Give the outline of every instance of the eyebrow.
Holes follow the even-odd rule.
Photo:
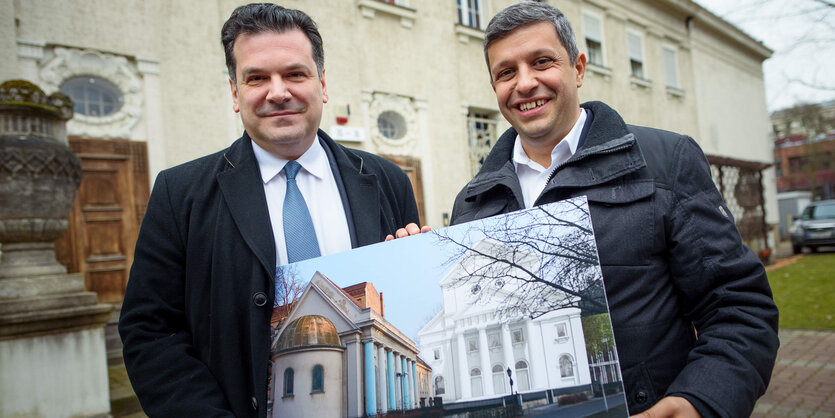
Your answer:
[[[281,72],[296,71],[301,70],[308,73],[312,72],[310,68],[306,65],[302,63],[295,63],[279,69]],[[242,70],[241,77],[243,80],[249,75],[253,73],[263,73],[268,71],[258,67],[249,67]]]

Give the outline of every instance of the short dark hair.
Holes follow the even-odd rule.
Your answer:
[[[571,64],[575,61],[579,53],[574,32],[566,16],[558,9],[550,5],[536,1],[521,1],[505,8],[495,15],[490,21],[485,31],[485,35],[483,44],[485,61],[490,72],[490,64],[487,52],[489,45],[493,42],[507,36],[513,31],[522,26],[542,22],[549,22],[554,26],[557,35],[563,46],[567,50]]]
[[[245,34],[256,34],[271,31],[279,33],[295,29],[301,30],[311,42],[312,48],[312,56],[316,64],[320,78],[324,67],[324,56],[322,39],[315,23],[308,15],[301,11],[287,8],[272,3],[251,3],[236,8],[222,27],[221,40],[224,50],[227,68],[231,79],[236,83],[236,64],[233,52],[235,42],[238,36]]]

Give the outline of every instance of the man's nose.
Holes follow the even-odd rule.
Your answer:
[[[290,96],[287,84],[279,77],[272,77],[270,81],[269,88],[267,95],[266,100],[272,102],[281,103],[289,100]]]
[[[518,70],[518,74],[516,88],[517,91],[522,94],[526,94],[531,92],[538,86],[539,82],[534,71],[527,67],[523,67]]]

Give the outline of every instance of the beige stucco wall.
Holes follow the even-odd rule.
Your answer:
[[[0,58],[0,80],[5,80],[17,77],[17,58],[15,36],[15,13],[14,0],[0,0]]]
[[[338,113],[350,106],[349,126],[365,130],[366,141],[346,145],[384,154],[413,156],[420,159],[427,223],[437,228],[442,225],[443,213],[450,213],[454,196],[470,178],[466,116],[469,108],[496,112],[499,134],[508,126],[501,117],[488,81],[479,33],[458,28],[456,2],[449,0],[411,2],[411,20],[378,10],[371,16],[364,4],[375,1],[285,0],[280,4],[308,12],[319,25],[324,40],[326,79],[330,100],[324,109],[322,128],[329,131]],[[243,126],[231,109],[231,99],[219,37],[221,25],[240,1],[89,0],[84,2],[57,2],[50,0],[0,0],[0,33],[0,76],[4,79],[25,76],[38,83],[37,60],[18,57],[16,40],[39,42],[46,50],[55,45],[92,50],[125,57],[141,71],[143,99],[139,120],[126,137],[148,142],[151,179],[162,169],[222,149],[239,136]],[[580,92],[581,100],[603,100],[618,110],[629,123],[659,127],[692,135],[710,153],[762,161],[771,161],[760,57],[746,52],[746,47],[719,32],[703,30],[697,20],[689,31],[685,20],[700,10],[687,0],[667,1],[553,0],[568,16],[577,32],[580,49],[585,50],[580,13],[591,9],[603,17],[608,76],[590,72]],[[381,97],[395,97],[411,110],[408,139],[398,144],[374,138]],[[626,49],[626,29],[643,33],[648,86],[638,86],[630,82]],[[665,87],[661,45],[677,46],[682,96],[670,96]],[[511,0],[484,0],[484,23]],[[14,17],[21,23],[15,30]]]

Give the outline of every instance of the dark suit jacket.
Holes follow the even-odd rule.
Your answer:
[[[262,181],[249,137],[247,133],[225,150],[161,172],[157,178],[140,231],[118,328],[124,345],[124,361],[134,389],[146,413],[152,416],[265,416],[269,351],[269,323],[274,299],[275,247]],[[332,164],[338,168],[338,178],[350,216],[353,247],[381,242],[384,237],[410,222],[420,223],[409,179],[395,164],[375,155],[342,147],[319,130]]]

